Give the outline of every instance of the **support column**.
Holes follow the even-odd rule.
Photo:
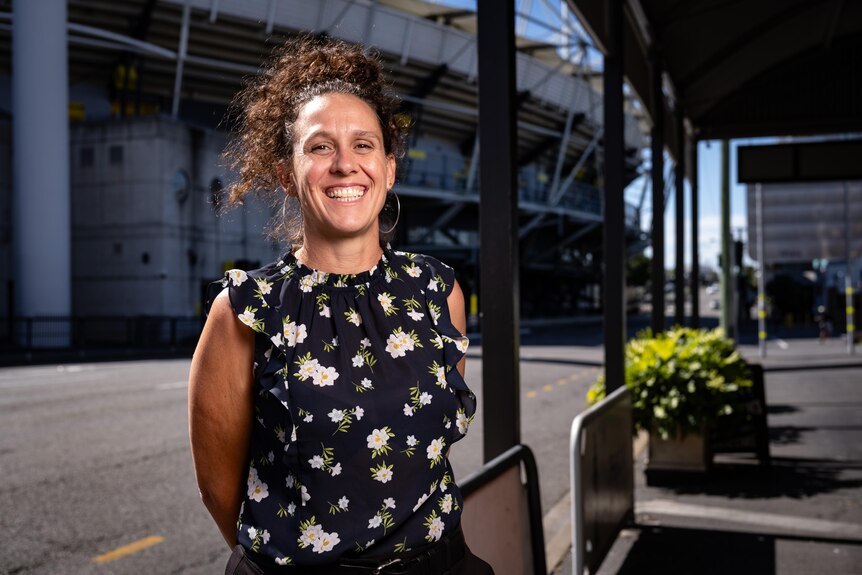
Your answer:
[[[665,330],[665,297],[664,293],[665,277],[665,237],[664,214],[665,208],[664,185],[664,99],[662,87],[662,71],[660,54],[655,50],[651,56],[653,124],[651,135],[652,226],[652,248],[653,254],[651,272],[652,287],[651,292],[652,305],[651,320],[651,330],[656,334]]]
[[[607,52],[604,57],[604,164],[603,169],[604,187],[604,226],[603,245],[604,279],[603,283],[604,335],[606,387],[608,394],[624,385],[626,322],[624,289],[626,252],[625,243],[624,166],[623,66],[623,0],[607,0],[605,4],[606,16]]]
[[[12,93],[13,115],[13,223],[15,315],[20,316],[71,316],[71,228],[69,150],[67,39],[66,24],[67,0],[46,0],[41,2],[16,1],[13,5],[14,15],[12,39],[13,65]],[[64,346],[69,344],[69,325],[49,341],[36,339],[34,345]]]
[[[700,327],[700,318],[699,309],[700,303],[699,292],[700,288],[699,279],[699,221],[698,156],[698,144],[697,140],[692,140],[690,157],[691,163],[691,178],[690,182],[691,196],[691,272],[690,282],[691,314],[691,327],[696,329]]]
[[[484,408],[483,412],[484,460],[488,461],[520,442],[518,240],[518,215],[516,138],[515,12],[513,2],[499,2],[495,0],[478,0],[479,137],[482,143],[479,150],[480,204],[480,301],[482,308],[482,364]]]
[[[732,312],[733,302],[733,283],[732,270],[734,257],[731,238],[730,205],[730,180],[729,157],[729,143],[726,139],[721,142],[721,276],[720,287],[721,291],[720,308],[720,324],[727,338],[736,339],[734,324],[734,316]]]
[[[678,147],[677,160],[675,167],[675,275],[674,283],[675,301],[674,324],[681,326],[685,324],[685,281],[684,272],[685,240],[684,220],[685,216],[685,196],[684,192],[686,143],[682,109],[678,107],[676,116],[677,140]]]

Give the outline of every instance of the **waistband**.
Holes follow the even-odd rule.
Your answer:
[[[424,547],[393,556],[369,559],[353,558],[341,558],[338,563],[328,566],[301,567],[301,570],[279,567],[273,564],[267,564],[266,559],[261,557],[252,557],[246,552],[245,559],[253,564],[262,575],[300,572],[304,575],[435,575],[445,572],[465,557],[467,549],[460,523],[455,529],[443,535],[439,541]]]

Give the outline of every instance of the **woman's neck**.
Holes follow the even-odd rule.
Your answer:
[[[377,264],[382,254],[382,250],[377,242],[372,243],[362,238],[353,238],[335,242],[319,242],[304,236],[302,245],[295,253],[296,258],[307,267],[324,272],[338,274],[355,274],[369,270]]]

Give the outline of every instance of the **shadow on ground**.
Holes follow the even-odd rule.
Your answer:
[[[628,553],[618,575],[669,574],[696,574],[700,575],[721,574],[775,574],[775,539],[767,535],[696,529],[659,527],[642,527],[636,541]]]
[[[737,499],[802,498],[835,491],[862,488],[862,462],[816,459],[772,458],[772,463],[769,467],[754,464],[718,463],[705,475],[686,475],[685,481],[676,482],[666,478],[653,485],[670,491],[678,495],[711,495]]]

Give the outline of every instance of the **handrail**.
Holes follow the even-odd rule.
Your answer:
[[[572,575],[583,575],[587,566],[592,573],[597,570],[623,524],[633,519],[633,479],[631,393],[627,387],[623,386],[614,391],[601,402],[576,416],[572,424],[569,443],[572,541]],[[609,449],[602,452],[601,462],[607,465],[607,470],[592,467],[589,479],[611,493],[590,493],[596,500],[606,497],[595,509],[612,512],[612,516],[597,518],[596,523],[601,526],[612,528],[612,533],[591,529],[585,522],[585,497],[583,476],[588,445],[594,440],[588,434],[589,425],[606,419],[621,419],[607,430],[620,433],[593,434],[605,441],[619,440],[622,445],[617,445],[617,450]]]
[[[526,476],[526,484],[531,546],[534,571],[535,575],[543,575],[547,573],[540,493],[538,477],[538,470],[534,455],[529,447],[523,444],[518,444],[486,463],[481,469],[467,477],[463,482],[459,482],[462,497],[466,499],[470,495],[495,479],[514,466],[523,463]]]

